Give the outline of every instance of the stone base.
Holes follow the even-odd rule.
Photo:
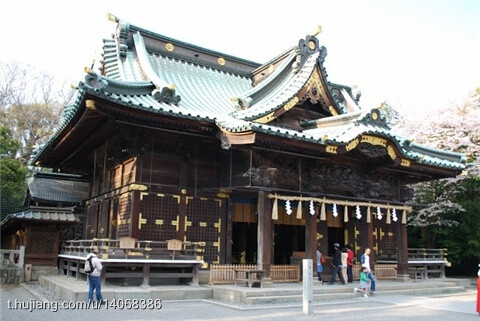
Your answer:
[[[409,274],[397,274],[397,276],[396,280],[398,281],[407,282],[411,282],[413,281]]]
[[[3,266],[0,270],[0,277],[1,275],[0,282],[2,284],[17,284],[23,282],[24,278],[24,270],[15,266]]]
[[[40,277],[40,276],[51,275],[58,275],[58,268],[55,266],[32,265],[31,277],[31,281],[38,281]]]
[[[262,281],[262,287],[271,287],[273,286],[273,282],[271,278],[263,278]]]

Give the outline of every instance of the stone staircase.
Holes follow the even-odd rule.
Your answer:
[[[241,287],[225,287],[221,288],[217,286],[213,288],[213,298],[219,300],[231,302],[250,304],[274,304],[302,302],[303,296],[301,284],[294,288],[280,288],[249,289]],[[377,287],[375,296],[388,295],[434,295],[452,293],[465,291],[464,287],[458,284],[457,281],[447,281],[421,282],[409,282],[405,283],[397,282],[389,282],[385,284],[381,281],[377,283]],[[358,283],[346,285],[322,285],[315,283],[313,291],[314,301],[327,301],[348,299],[352,299],[359,296],[359,294],[354,294],[353,289]]]

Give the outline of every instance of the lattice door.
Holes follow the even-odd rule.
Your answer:
[[[56,249],[57,235],[48,234],[44,233],[37,233],[39,232],[30,234],[29,241],[27,247],[27,254],[58,254],[54,252]]]
[[[377,258],[385,259],[389,259],[396,260],[396,251],[397,247],[395,233],[394,231],[397,223],[399,222],[393,222],[393,220],[391,224],[386,224],[386,215],[380,220],[374,219],[373,222],[374,249],[377,254]]]
[[[151,193],[142,193],[140,197],[141,201],[139,217],[138,233],[139,239],[146,240],[151,240],[162,241],[170,239],[178,238],[179,222],[179,210],[180,196]]]
[[[204,267],[208,267],[208,264],[214,263],[220,263],[221,251],[221,234],[226,214],[226,201],[219,199],[207,198],[187,197],[187,213],[185,219],[185,240],[195,242],[204,242],[205,245],[203,255],[199,257],[207,263]]]
[[[108,236],[109,215],[110,201],[111,200],[104,200],[100,203],[100,207],[98,217],[97,237],[102,238],[107,238]]]
[[[131,237],[131,220],[132,204],[131,193],[126,193],[121,196],[119,200],[118,209],[118,214],[117,218],[118,222],[117,236],[118,238],[125,237]]]
[[[89,239],[97,237],[98,214],[98,212],[100,203],[97,202],[90,205],[87,209],[87,215],[85,235],[87,239]]]
[[[26,259],[25,263],[43,265],[56,265],[60,238],[60,232],[54,228],[40,227],[26,229]]]

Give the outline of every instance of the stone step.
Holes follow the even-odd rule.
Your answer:
[[[242,292],[243,296],[248,297],[275,296],[282,296],[301,295],[303,290],[300,286],[298,289],[263,289],[247,290],[248,288],[243,288],[239,286],[234,289],[237,291]],[[445,281],[447,282],[424,283],[422,282],[390,285],[377,285],[378,290],[381,291],[395,290],[412,289],[412,285],[414,284],[416,289],[431,288],[440,288],[457,286],[457,282],[453,282]],[[331,286],[325,283],[322,285],[318,284],[314,285],[313,292],[314,294],[337,293],[346,293],[353,292],[353,288],[359,285],[358,283],[349,284],[344,286],[342,285]]]
[[[461,286],[450,286],[446,287],[438,287],[424,288],[406,289],[402,289],[384,290],[377,292],[380,294],[386,294],[393,295],[397,294],[418,295],[429,295],[442,294],[455,293],[465,291],[465,288]]]
[[[424,295],[426,294],[430,295],[452,293],[465,291],[465,288],[458,286],[453,286],[441,287],[435,286],[437,287],[427,287],[412,289],[414,288],[396,289],[390,290],[378,289],[375,294],[375,296],[388,295],[392,294],[399,295]],[[297,302],[303,302],[303,294],[298,294],[296,295],[261,296],[249,296],[244,298],[243,302],[249,304],[273,304]],[[339,300],[355,298],[361,296],[358,294],[354,294],[352,289],[351,291],[320,293],[322,294],[314,294],[314,301]]]

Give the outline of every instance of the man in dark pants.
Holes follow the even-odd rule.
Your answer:
[[[340,246],[338,243],[334,243],[335,251],[334,257],[333,259],[333,263],[332,263],[334,267],[333,269],[331,278],[329,284],[333,285],[335,281],[336,275],[338,275],[342,284],[345,284],[345,281],[341,272],[341,255]]]

